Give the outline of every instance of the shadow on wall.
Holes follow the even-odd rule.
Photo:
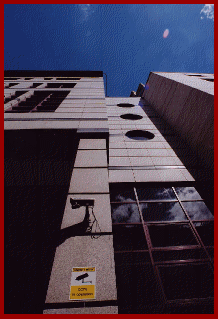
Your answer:
[[[193,177],[197,183],[196,187],[201,195],[206,201],[212,212],[214,208],[214,167],[212,162],[210,168],[205,166],[205,164],[202,160],[200,152],[196,149],[191,148],[185,140],[162,118],[152,106],[151,107],[147,101],[147,105],[144,105],[144,100],[140,100],[139,104],[143,110],[174,151],[183,164],[187,169]]]
[[[5,230],[5,314],[31,313],[33,314],[42,313],[55,252],[56,245],[55,234],[59,232],[63,215],[78,143],[75,131],[71,130],[17,130],[5,132]]]

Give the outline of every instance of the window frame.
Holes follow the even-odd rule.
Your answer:
[[[138,187],[142,188],[144,186],[135,184],[126,189],[128,191],[133,189],[135,197],[135,199],[119,201],[113,199],[110,206],[115,205],[135,204],[137,205],[140,218],[140,222],[134,223],[118,223],[112,222],[112,229],[114,225],[117,229],[125,225],[142,225],[143,227],[144,233],[148,248],[147,250],[121,251],[115,251],[115,266],[116,264],[116,254],[126,254],[130,253],[133,254],[138,252],[143,253],[148,253],[150,257],[150,262],[153,268],[156,280],[165,305],[171,303],[185,302],[183,300],[168,300],[165,292],[158,268],[159,266],[169,267],[171,266],[205,263],[209,265],[213,272],[213,259],[209,250],[213,249],[213,246],[205,246],[193,223],[200,222],[213,222],[213,219],[193,220],[192,221],[184,207],[183,202],[205,202],[204,199],[180,199],[176,190],[173,186],[170,187],[173,191],[175,195],[176,199],[165,199],[139,200],[137,192]],[[197,243],[196,245],[185,245],[161,247],[153,247],[149,231],[149,226],[162,225],[179,225],[184,224],[189,225],[191,231]],[[187,219],[186,221],[144,221],[140,205],[142,203],[179,203],[179,204]],[[195,254],[202,253],[202,258],[187,258],[183,260],[178,259],[166,260],[161,260],[154,259],[153,253],[158,251],[163,252],[170,252],[184,250],[192,250]],[[169,188],[169,185],[155,184],[153,188]],[[195,302],[195,298],[184,300],[187,302]],[[182,185],[179,187],[193,187],[193,185]],[[153,187],[150,185],[145,185],[145,188]],[[117,195],[120,190],[115,188]],[[113,193],[113,185],[110,193]],[[200,298],[200,300],[204,300],[205,298]],[[212,297],[207,297],[206,299],[210,298]]]

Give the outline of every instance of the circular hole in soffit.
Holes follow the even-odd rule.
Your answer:
[[[120,116],[122,119],[133,120],[138,120],[143,118],[143,116],[135,114],[129,114],[131,113],[127,114],[124,114]]]
[[[120,103],[118,104],[117,105],[117,106],[122,107],[128,108],[136,106],[134,104],[126,103]]]
[[[154,134],[148,131],[142,130],[131,130],[133,131],[129,131],[124,135],[127,136],[127,137],[135,140],[139,140],[143,141],[152,139],[156,136]]]

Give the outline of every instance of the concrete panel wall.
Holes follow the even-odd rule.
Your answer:
[[[194,181],[194,179],[176,155],[170,145],[145,113],[142,108],[145,103],[139,98],[106,98],[108,116],[109,130],[110,134],[109,139],[109,179],[110,183],[129,182],[161,182]],[[154,139],[142,141],[138,140],[134,140],[124,135],[131,130],[146,130],[154,134]],[[138,120],[127,120],[120,118],[121,115],[130,113],[143,116],[143,118]],[[121,103],[127,103],[132,104],[135,106],[127,108],[117,106]]]
[[[70,185],[64,214],[61,227],[62,236],[64,239],[57,248],[55,256],[48,288],[45,307],[44,314],[65,313],[84,313],[88,314],[95,313],[118,313],[117,306],[109,307],[92,307],[88,307],[88,299],[83,304],[82,308],[74,308],[74,301],[69,300],[71,274],[72,267],[96,267],[96,301],[116,302],[117,298],[115,270],[112,229],[111,213],[109,195],[108,167],[106,151],[106,139],[81,139],[79,145],[74,168]],[[92,198],[95,200],[94,213],[98,223],[93,227],[92,232],[82,236],[71,237],[70,231],[71,227],[83,221],[85,214],[85,207],[72,210],[70,202],[70,198],[76,199],[79,198],[85,199]],[[64,304],[58,311],[54,309],[56,304]],[[95,220],[90,210],[90,219],[91,223]],[[95,235],[95,232],[103,232],[103,235]],[[64,303],[68,303],[69,309],[65,309]]]
[[[107,116],[107,111],[105,103],[104,85],[103,78],[81,78],[81,80],[75,81],[77,83],[75,87],[71,89],[64,89],[70,91],[66,98],[54,112],[40,113],[41,112],[25,113],[5,113],[4,115],[5,121],[4,130],[25,129],[97,129],[95,128],[104,129],[108,129]],[[23,90],[29,87],[33,82],[37,81],[33,80],[27,81],[22,81],[15,87]],[[42,78],[42,86],[34,89],[34,91],[42,89],[48,83],[57,82],[53,81],[45,81]],[[5,89],[6,93],[11,91],[15,92],[16,91],[11,89]],[[60,81],[67,84],[70,81]],[[45,90],[53,90],[51,89],[45,88]],[[54,89],[62,91],[62,89]],[[12,104],[9,101],[8,104]]]
[[[214,151],[213,140],[214,132],[213,125],[214,113],[213,108],[214,104],[213,89],[213,84],[199,79],[188,78],[188,76],[181,74],[180,76],[173,74],[151,73],[149,79],[149,90],[145,91],[143,96],[150,105],[155,108],[159,115],[163,117],[189,145],[191,149],[197,153],[200,161],[203,166],[211,171],[213,170],[213,161]]]

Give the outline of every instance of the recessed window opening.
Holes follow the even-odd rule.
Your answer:
[[[120,103],[118,104],[117,105],[117,106],[122,107],[128,108],[136,106],[134,104],[126,103]]]
[[[214,82],[214,79],[201,79],[203,80],[211,82]]]
[[[71,80],[76,81],[81,79],[82,78],[68,77],[57,77],[57,80],[65,80],[63,81],[67,80]]]
[[[143,116],[135,114],[124,114],[120,116],[122,119],[131,120],[138,120],[143,118]]]
[[[21,78],[11,77],[4,77],[4,80],[17,80]]]
[[[131,130],[133,131],[129,131],[125,134],[128,138],[141,141],[149,140],[154,138],[155,136],[154,134],[148,131],[142,130]]]
[[[77,84],[75,83],[59,83],[55,82],[57,83],[48,83],[46,87],[49,88],[75,88],[73,87]]]
[[[35,88],[41,85],[42,84],[44,83],[34,83],[29,87],[31,88]]]
[[[14,106],[9,110],[6,111],[7,113],[12,112],[18,112],[22,113],[31,112],[52,112],[56,110],[57,108],[69,93],[71,91],[35,91],[33,95],[25,100],[26,101],[21,101],[18,105]],[[23,90],[22,94],[25,93]]]
[[[14,94],[9,97],[6,97],[4,100],[4,104],[5,104],[11,101],[24,94],[28,92],[26,91],[16,91]]]
[[[46,91],[35,91],[33,95],[28,98],[24,101],[22,101],[17,105],[12,107],[11,113],[12,112],[28,112],[35,108],[43,99],[45,99],[47,95],[48,97],[48,92]],[[8,112],[10,112],[9,110]]]
[[[187,76],[191,76],[200,77],[203,75],[199,74],[187,74]]]
[[[5,88],[9,88],[14,86],[20,83],[15,82],[13,83],[7,83],[7,87],[6,85]]]
[[[69,91],[62,91],[58,92],[53,92],[47,97],[38,105],[37,104],[37,109],[33,111],[40,112],[55,111],[62,102],[66,97],[69,93]]]
[[[24,80],[30,80],[34,78],[31,77],[28,77],[24,78]]]

